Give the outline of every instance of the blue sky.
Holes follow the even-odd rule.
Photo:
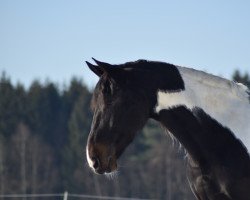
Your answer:
[[[117,64],[138,59],[159,60],[202,70],[229,78],[234,70],[238,68],[243,72],[250,72],[250,1],[239,1],[225,0],[217,1],[213,0],[205,2],[192,0],[186,1],[169,1],[129,0],[123,1],[107,0],[103,1],[91,0],[74,0],[70,1],[58,0],[0,0],[0,71],[5,70],[15,84],[18,80],[28,86],[35,79],[39,79],[43,82],[47,78],[60,84],[68,83],[72,76],[82,77],[85,83],[91,87],[98,80],[88,69],[84,62],[86,60],[90,61],[92,56],[103,61]]]

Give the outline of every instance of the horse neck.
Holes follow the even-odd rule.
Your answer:
[[[250,110],[249,97],[246,91],[247,90],[245,86],[232,82],[228,80],[199,71],[181,67],[177,67],[180,73],[185,85],[185,89],[181,91],[173,92],[169,93],[161,91],[158,92],[157,105],[155,109],[158,114],[163,109],[169,110],[175,107],[184,106],[188,109],[192,111],[192,109],[196,107],[200,108],[212,118],[214,119],[224,126],[228,128],[250,149],[250,127],[249,123],[250,117]]]
[[[180,142],[182,146],[186,149],[188,154],[196,161],[200,161],[202,159],[203,155],[200,154],[201,150],[199,146],[202,143],[196,141],[195,137],[191,134],[199,132],[199,126],[197,126],[197,121],[192,114],[187,108],[183,106],[180,106],[175,108],[167,110],[167,109],[162,110],[159,112],[157,120],[162,124],[162,126],[166,128],[167,132],[174,136],[175,139]]]
[[[196,108],[191,111],[184,106],[180,106],[169,110],[163,110],[159,112],[159,117],[158,119],[179,142],[183,145],[192,161],[191,164],[194,164],[202,169],[204,173],[209,172],[211,166],[217,166],[222,163],[227,164],[232,167],[238,164],[240,165],[243,171],[249,171],[250,165],[249,155],[246,148],[242,144],[235,136],[230,130],[224,127],[215,120],[208,115],[200,108]]]

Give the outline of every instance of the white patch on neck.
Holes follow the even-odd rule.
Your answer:
[[[250,151],[250,105],[247,93],[246,94],[247,87],[241,84],[238,84],[228,80],[199,71],[181,67],[177,67],[183,79],[185,86],[185,90],[177,92],[173,92],[169,93],[168,92],[158,91],[157,98],[157,104],[154,110],[158,113],[164,109],[170,109],[179,105],[183,105],[192,110],[194,107],[198,107],[204,110],[205,112],[224,126],[228,128],[234,133],[236,137],[240,139]]]
[[[89,167],[93,169],[94,170],[93,166],[94,164],[92,160],[90,159],[88,149],[88,144],[86,147],[86,154],[87,160]]]

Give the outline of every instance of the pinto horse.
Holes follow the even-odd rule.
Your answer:
[[[93,59],[96,64],[87,63],[88,67],[100,78],[93,93],[92,106],[94,114],[86,149],[87,160],[90,167],[98,174],[110,173],[117,170],[117,160],[126,148],[133,140],[136,134],[145,124],[150,117],[159,122],[180,142],[187,152],[187,175],[192,191],[198,200],[250,200],[250,157],[248,151],[250,147],[250,104],[249,91],[246,86],[203,72],[166,63],[141,60],[118,65],[113,65]]]

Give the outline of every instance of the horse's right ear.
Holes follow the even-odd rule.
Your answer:
[[[86,62],[86,63],[91,71],[93,71],[97,76],[101,77],[104,72],[103,71],[100,67],[101,66],[95,65],[94,65],[90,63],[87,61]]]

